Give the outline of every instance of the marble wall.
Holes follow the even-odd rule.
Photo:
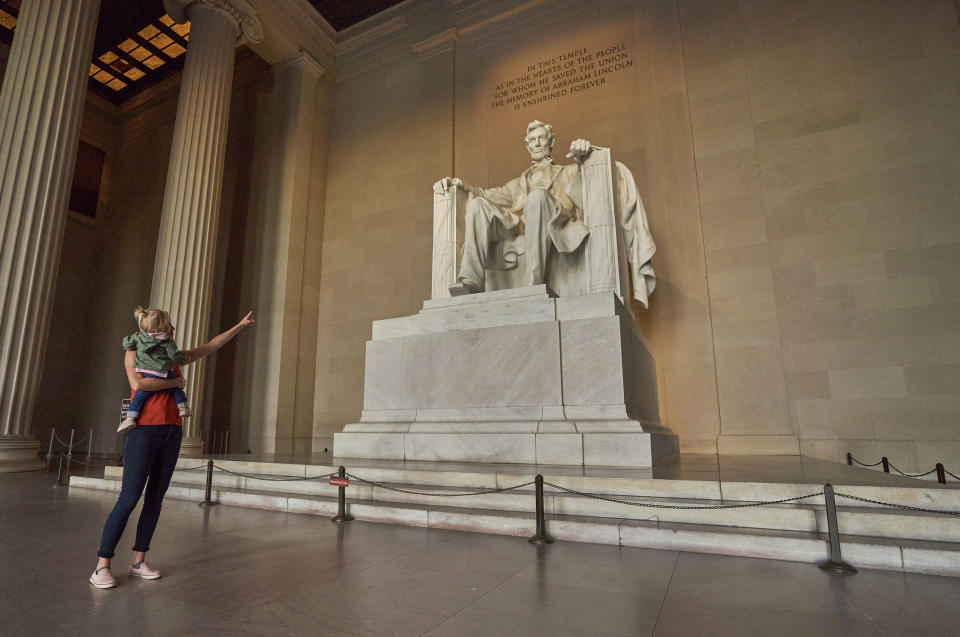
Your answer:
[[[480,185],[498,185],[521,173],[528,160],[521,141],[526,122],[538,118],[555,124],[558,162],[574,137],[610,147],[636,178],[659,249],[654,261],[659,280],[649,311],[634,307],[658,365],[661,416],[688,452],[807,454],[839,461],[847,450],[869,461],[885,453],[902,470],[926,469],[939,460],[960,467],[960,300],[951,279],[960,266],[960,72],[958,10],[953,0],[481,0],[409,0],[336,35],[336,56],[299,112],[311,139],[290,150],[310,158],[310,170],[285,177],[296,192],[281,214],[270,203],[279,109],[290,107],[275,83],[275,71],[249,50],[236,67],[218,247],[212,333],[228,326],[249,307],[264,310],[255,336],[218,355],[207,385],[210,426],[231,429],[236,449],[289,451],[328,448],[334,432],[359,418],[363,402],[364,346],[375,320],[414,314],[431,294],[432,182],[450,174]],[[108,151],[97,221],[68,220],[42,384],[46,393],[75,395],[75,408],[38,406],[33,434],[45,442],[50,428],[98,429],[98,451],[113,451],[112,424],[125,389],[117,342],[131,329],[129,306],[147,300],[176,103],[177,78],[120,107],[89,98],[81,138]],[[89,324],[79,349],[69,325]],[[0,44],[0,70],[8,51]]]
[[[954,3],[940,0],[848,2],[681,2],[685,67],[698,176],[720,402],[721,449],[751,449],[750,437],[794,432],[804,454],[838,460],[848,451],[871,462],[884,453],[903,470],[927,469],[940,459],[960,460],[960,395],[956,381],[960,376],[960,301],[950,281],[960,266],[960,134],[960,104],[958,15]]]
[[[558,133],[558,162],[572,138],[583,137],[611,149],[635,174],[659,249],[654,261],[659,280],[650,310],[638,318],[657,361],[662,419],[681,436],[682,450],[730,453],[800,453],[839,460],[848,449],[870,461],[884,453],[906,470],[960,457],[960,392],[955,381],[960,371],[960,306],[947,277],[960,266],[960,185],[958,166],[960,87],[956,81],[960,43],[956,5],[948,0],[893,1],[674,0],[535,3],[501,0],[476,3],[412,0],[339,34],[324,245],[314,431],[319,440],[358,418],[362,402],[363,346],[373,320],[413,313],[430,293],[429,183],[450,173],[480,185],[498,185],[520,173],[526,162],[521,140],[525,123],[535,117],[553,123]],[[606,82],[515,109],[506,81],[527,73],[583,56],[582,48],[596,60],[626,52],[629,67],[602,74]]]

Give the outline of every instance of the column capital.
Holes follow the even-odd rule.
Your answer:
[[[443,53],[455,51],[459,38],[459,30],[456,28],[451,28],[421,41],[414,43],[412,46],[413,51],[422,59],[426,59]]]
[[[286,69],[299,69],[313,77],[316,80],[321,78],[325,72],[326,68],[308,53],[304,51],[300,52],[281,62],[276,65],[277,68]]]
[[[263,28],[256,9],[245,0],[163,0],[164,7],[169,16],[176,22],[183,23],[188,21],[190,9],[195,6],[201,5],[221,10],[235,22],[237,29],[237,46],[247,42],[257,43],[263,40]]]

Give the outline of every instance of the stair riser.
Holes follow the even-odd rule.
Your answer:
[[[769,501],[805,495],[823,490],[823,484],[792,484],[674,480],[660,480],[649,478],[554,476],[547,473],[545,479],[556,484],[585,492],[602,493],[613,496],[643,496],[657,498],[741,501]],[[509,486],[533,480],[533,475],[510,473],[460,473],[449,471],[351,468],[347,466],[348,471],[367,480],[395,484],[417,484],[429,491],[431,486],[449,487],[464,490]],[[834,485],[836,491],[865,498],[933,509],[960,510],[960,489],[949,489],[923,486],[919,488],[850,486]],[[217,460],[217,465],[240,473],[300,476],[306,477],[323,475],[335,471],[336,467]],[[254,480],[246,486],[268,491],[272,488],[255,485],[283,485],[283,490],[300,493],[314,493],[309,485],[319,484],[331,488],[324,479],[305,483],[293,481],[277,482]],[[205,481],[205,471],[177,472],[175,480],[180,481],[183,476],[191,476],[191,480]],[[838,505],[884,508],[877,505],[838,498]],[[182,468],[195,467],[205,461],[191,459],[179,461]],[[120,477],[123,468],[107,466],[105,476]],[[804,499],[805,504],[823,504],[823,497]],[[350,490],[364,485],[352,480]],[[545,487],[546,493],[555,492],[551,487]],[[217,471],[215,479],[225,476]]]
[[[803,505],[796,507],[754,507],[738,509],[702,510],[677,510],[637,507],[557,493],[545,493],[544,503],[546,514],[658,521],[810,532],[827,532],[826,512]],[[885,513],[845,512],[841,510],[838,514],[839,527],[844,534],[894,538],[908,537],[921,540],[960,542],[960,521],[932,516],[898,516]],[[535,509],[533,491],[508,492],[473,496],[437,497],[401,493],[354,482],[347,489],[348,501],[357,503],[376,502],[527,512]],[[248,489],[256,491],[277,490],[287,493],[336,498],[338,489],[323,482],[266,481],[219,474],[214,474],[214,489]],[[178,475],[176,480],[201,488],[205,486],[205,474],[198,472]],[[265,494],[264,502],[276,496]],[[823,498],[810,498],[813,503]]]

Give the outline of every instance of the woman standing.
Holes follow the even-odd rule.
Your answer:
[[[122,535],[128,519],[143,493],[144,505],[139,518],[135,543],[128,573],[144,579],[158,579],[162,574],[144,561],[157,523],[164,495],[170,483],[179,453],[182,436],[182,421],[172,395],[162,389],[183,388],[185,382],[177,367],[175,378],[145,377],[135,371],[135,351],[127,350],[125,356],[125,367],[132,394],[139,390],[158,392],[150,396],[139,415],[138,424],[126,436],[124,444],[124,464],[121,490],[116,504],[107,519],[102,536],[97,567],[88,581],[97,588],[113,588],[117,583],[110,566],[116,546]],[[218,350],[244,328],[254,322],[250,312],[237,324],[196,349],[183,351],[185,365],[195,362]],[[150,309],[148,313],[156,313],[169,324],[169,316],[164,310]],[[170,323],[171,334],[175,328]]]

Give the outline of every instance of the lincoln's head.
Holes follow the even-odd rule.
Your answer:
[[[555,137],[552,125],[544,123],[538,120],[534,120],[527,125],[525,141],[527,149],[533,161],[538,161],[550,155],[555,143]]]

